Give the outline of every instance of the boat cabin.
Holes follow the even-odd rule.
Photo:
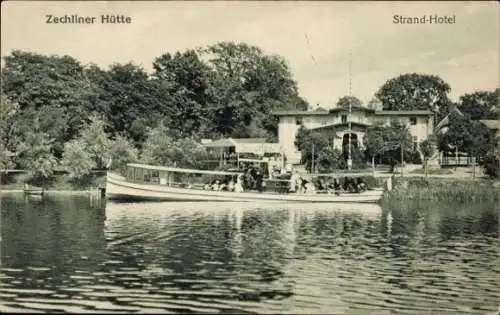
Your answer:
[[[127,164],[127,171],[126,178],[128,182],[143,183],[149,183],[173,187],[187,187],[198,188],[203,187],[205,181],[222,180],[228,177],[233,177],[238,176],[241,172],[212,171],[206,170],[200,170],[186,169],[171,167],[156,166],[141,164]]]

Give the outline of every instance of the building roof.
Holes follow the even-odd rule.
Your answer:
[[[393,115],[400,116],[426,116],[431,115],[434,113],[432,111],[428,110],[400,110],[396,111],[386,110],[383,110],[379,111],[375,111],[375,115],[380,116],[386,116],[384,115],[391,116],[395,116]]]
[[[205,147],[215,148],[234,147],[239,144],[258,143],[265,143],[267,139],[263,138],[235,138],[237,139],[231,138],[227,138],[225,139],[221,139],[209,142],[204,144]]]
[[[270,114],[277,116],[317,116],[328,115],[329,113],[330,112],[321,110],[317,111],[310,111],[292,110],[287,110],[283,111],[274,111]]]
[[[374,112],[375,112],[375,109],[361,106],[351,106],[351,110],[365,111]],[[330,113],[338,112],[343,111],[348,111],[348,107],[337,107],[330,109],[329,112]]]
[[[352,109],[366,111],[371,112],[378,116],[429,116],[433,114],[431,110],[402,110],[398,111],[380,110],[375,110],[370,108],[364,107],[354,107],[353,105]],[[339,108],[334,108],[328,111],[302,111],[298,110],[280,111],[276,111],[272,112],[272,115],[279,116],[326,116],[332,113],[336,113],[341,111],[345,111],[348,109],[341,107],[337,107]]]
[[[209,143],[203,144],[207,148],[220,148],[218,149],[233,147],[235,148],[235,152],[240,153],[253,153],[257,154],[272,153],[280,153],[283,151],[279,143],[266,143],[266,138],[238,138],[240,139],[227,138],[213,141]]]
[[[189,169],[173,167],[159,166],[140,164],[129,163],[127,166],[130,167],[150,170],[159,171],[174,172],[179,173],[198,174],[221,175],[238,175],[242,173],[240,172],[217,171],[203,170]]]
[[[500,121],[498,120],[480,120],[487,128],[495,130],[496,129],[500,129]]]

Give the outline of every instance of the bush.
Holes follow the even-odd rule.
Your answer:
[[[112,161],[111,168],[114,170],[118,170],[122,175],[126,175],[126,164],[136,162],[138,159],[138,151],[128,139],[122,136],[118,136],[111,146],[111,153]]]
[[[498,155],[490,154],[484,158],[483,163],[484,170],[486,175],[487,175],[491,178],[497,179],[500,178],[500,161]]]

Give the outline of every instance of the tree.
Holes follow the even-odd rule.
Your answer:
[[[147,129],[146,127],[155,123],[163,116],[160,112],[160,108],[168,106],[169,98],[160,98],[158,84],[149,80],[149,76],[142,68],[131,63],[126,64],[113,64],[103,77],[99,77],[99,74],[94,75],[99,78],[101,95],[99,101],[103,109],[99,112],[105,114],[105,118],[109,123],[108,131],[111,131],[116,134],[120,134],[132,139],[137,143],[142,143],[145,139]]]
[[[69,172],[71,178],[78,180],[88,179],[93,169],[105,169],[111,157],[112,143],[105,132],[104,129],[105,124],[98,116],[94,115],[90,117],[90,123],[85,125],[84,129],[82,130],[79,138],[68,142],[65,145],[62,162],[62,164]]]
[[[376,97],[375,97],[371,99],[368,104],[368,108],[376,110],[381,110],[383,109],[383,105],[381,101]]]
[[[434,153],[434,147],[431,142],[432,141],[427,140],[423,140],[425,141],[420,142],[419,146],[420,151],[424,158],[424,163],[425,175],[427,179],[428,169],[428,160]]]
[[[230,137],[236,127],[240,133],[242,128],[249,127],[254,120],[253,128],[258,127],[271,134],[277,134],[277,118],[271,115],[271,110],[288,109],[308,109],[307,102],[298,96],[297,85],[293,78],[288,66],[283,58],[273,55],[265,55],[260,48],[241,43],[222,42],[199,51],[213,70],[210,74],[210,87],[208,91],[210,100],[208,118],[212,123],[212,133]]]
[[[295,145],[302,155],[302,163],[306,164],[306,169],[310,171],[316,171],[312,169],[313,160],[314,158],[315,169],[322,172],[329,171],[336,168],[341,164],[340,160],[343,160],[341,152],[337,150],[333,150],[332,145],[335,134],[333,131],[323,132],[312,130],[301,127],[298,132],[295,142]]]
[[[50,138],[48,134],[39,131],[35,121],[35,126],[34,130],[26,133],[16,149],[18,153],[19,163],[25,170],[31,171],[33,179],[36,181],[41,181],[44,186],[46,181],[46,180],[50,178],[53,174],[55,166],[57,165],[57,161],[52,152],[52,145],[54,140]]]
[[[500,176],[500,156],[497,151],[497,153],[489,153],[485,158],[483,162],[483,166],[485,171],[485,174],[489,176],[490,178],[499,180]]]
[[[496,89],[495,91],[480,91],[460,96],[460,99],[458,103],[458,108],[462,113],[466,115],[472,120],[478,120],[499,119],[499,109],[500,93],[500,89]]]
[[[478,121],[473,121],[469,119],[469,117],[460,115],[454,112],[455,113],[450,114],[448,127],[445,132],[438,135],[438,146],[441,151],[454,151],[456,150],[467,153],[471,156],[480,157],[484,157],[487,152],[491,151],[491,145],[493,137],[492,133],[485,125]]]
[[[210,97],[208,91],[210,83],[209,79],[211,70],[199,57],[196,51],[191,50],[182,53],[178,52],[174,55],[168,53],[156,58],[153,63],[153,67],[155,71],[153,74],[154,83],[159,87],[159,92],[169,101],[164,103],[165,107],[160,110],[161,114],[166,115],[166,122],[171,130],[175,131],[179,137],[187,137],[203,133],[210,122],[208,119],[208,105],[210,101]]]
[[[414,74],[404,74],[389,80],[381,86],[375,95],[382,103],[384,110],[432,110],[438,114],[436,119],[440,120],[448,113],[451,103],[448,94],[451,90],[450,85],[442,80],[439,76],[413,73]]]
[[[381,124],[375,124],[367,128],[363,141],[366,148],[366,154],[374,160],[377,155],[383,163],[388,163],[391,167],[391,171],[393,171],[395,166],[401,159],[414,153],[414,147],[412,141],[411,135],[407,127],[397,122],[393,122],[388,126]]]
[[[10,100],[6,95],[2,93],[1,95],[0,112],[0,170],[6,169],[14,167],[14,164],[11,158],[13,154],[10,150],[8,150],[12,148],[12,143],[16,143],[15,142],[12,136],[12,118],[16,113],[18,109],[18,105]]]
[[[95,91],[90,81],[86,78],[84,68],[77,60],[69,56],[45,56],[38,54],[16,50],[4,58],[5,64],[2,70],[2,89],[6,96],[19,106],[19,115],[13,118],[17,125],[31,125],[35,116],[40,118],[40,126],[42,132],[47,132],[51,137],[55,137],[54,142],[54,148],[56,155],[60,155],[64,142],[70,140],[76,135],[84,120],[89,115],[89,109],[93,106],[91,101]],[[55,127],[46,126],[44,119],[53,123]],[[16,136],[20,136],[25,132],[21,130]]]
[[[111,169],[119,171],[122,175],[125,175],[126,169],[126,164],[131,163],[138,161],[139,152],[128,139],[122,136],[117,136],[113,142],[111,146],[111,153],[110,153],[112,160]]]
[[[83,180],[91,174],[92,169],[96,167],[95,161],[91,157],[89,153],[86,149],[85,143],[81,140],[73,140],[66,143],[64,149],[61,164],[69,173],[69,178],[76,180]]]
[[[169,166],[173,166],[173,162],[171,158],[174,145],[174,139],[168,135],[168,129],[161,123],[159,126],[151,130],[142,148],[140,159],[144,163],[154,165]]]
[[[187,168],[193,168],[204,169],[208,155],[204,147],[192,138],[184,138],[176,140],[171,135],[170,137],[168,129],[163,124],[159,124],[159,126],[153,129],[149,135],[143,147],[141,154],[141,160],[148,164],[166,166],[173,166]]]
[[[104,130],[105,125],[104,121],[97,116],[94,115],[90,117],[90,123],[85,126],[81,133],[80,139],[82,142],[83,148],[93,162],[96,168],[101,169],[105,169],[110,159],[111,149],[112,143],[108,136]]]
[[[344,96],[339,99],[337,103],[337,107],[341,108],[345,108],[345,109],[349,108],[349,102],[351,103],[351,107],[362,107],[363,105],[362,101],[357,98],[358,97],[352,96]]]

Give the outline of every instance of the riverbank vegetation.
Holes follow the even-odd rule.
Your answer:
[[[489,180],[470,180],[442,178],[431,178],[427,179],[421,178],[403,178],[393,177],[393,190],[385,198],[390,201],[421,200],[425,200],[449,202],[497,202],[500,200],[498,192],[500,187],[497,183]]]

